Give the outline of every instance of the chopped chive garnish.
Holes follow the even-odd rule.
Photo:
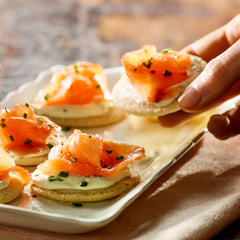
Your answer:
[[[124,158],[124,156],[122,155],[117,155],[116,158],[116,160],[123,160]]]
[[[56,177],[54,176],[49,176],[48,179],[49,183],[50,182],[56,181]]]
[[[74,64],[74,67],[75,73],[79,73],[79,71],[76,64]]]
[[[11,134],[9,137],[11,141],[14,141],[14,138]]]
[[[3,128],[7,126],[6,125],[3,121],[1,124],[2,129]]]
[[[152,56],[148,61],[147,63],[143,62],[143,66],[144,66],[149,69],[150,69],[150,68],[152,64]]]
[[[151,70],[150,72],[151,74],[155,74],[157,72],[155,70]]]
[[[109,169],[112,169],[112,167],[110,166],[106,167]]]
[[[6,112],[9,112],[9,109],[6,107],[4,108]]]
[[[49,176],[48,179],[49,182],[58,181],[64,181],[64,180],[57,176]]]
[[[49,94],[46,94],[44,97],[45,100],[48,100],[49,96]]]
[[[48,148],[50,149],[54,147],[54,145],[50,143],[47,143]]]
[[[133,72],[137,71],[137,67],[135,67],[133,71],[135,71]]]
[[[88,184],[89,183],[85,181],[83,182],[82,182],[80,186],[82,187],[86,187]]]
[[[98,84],[97,83],[96,88],[100,88],[100,85]]]
[[[36,120],[40,123],[43,123],[46,122],[42,119],[41,119]]]
[[[51,128],[54,128],[54,126],[50,124],[47,125]]]
[[[67,177],[69,173],[67,172],[69,171],[60,171],[58,175],[60,177]]]
[[[26,118],[27,118],[27,113],[24,113],[23,117]]]
[[[159,52],[162,53],[164,54],[170,52],[168,51],[172,51],[172,49],[170,48],[166,49],[163,49],[163,50]]]
[[[29,107],[29,104],[27,103],[25,103],[25,106]]]
[[[74,203],[73,201],[72,206],[75,207],[82,207],[82,203]]]
[[[72,162],[77,162],[77,158],[71,157],[70,160]]]
[[[62,131],[67,131],[71,130],[71,127],[62,127]]]
[[[108,149],[105,151],[109,154],[113,152],[113,150],[112,149]]]
[[[2,118],[2,122],[6,121],[4,120],[6,119]]]
[[[33,141],[27,138],[24,142],[24,144],[31,144],[32,142]]]
[[[163,73],[163,74],[165,77],[170,76],[173,74],[169,71],[167,70],[166,69]]]

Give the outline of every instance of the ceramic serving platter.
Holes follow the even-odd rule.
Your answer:
[[[17,199],[8,204],[0,204],[0,224],[54,232],[73,233],[81,233],[90,231],[101,227],[107,224],[113,220],[147,188],[179,159],[184,154],[200,140],[205,130],[208,117],[210,113],[205,114],[195,118],[183,126],[173,129],[167,129],[162,127],[154,120],[129,115],[125,120],[117,124],[106,127],[90,129],[80,129],[84,132],[101,135],[105,139],[130,143],[142,146],[146,149],[147,158],[134,164],[133,168],[139,172],[141,176],[141,182],[129,192],[122,196],[110,200],[97,203],[83,203],[82,206],[75,206],[70,203],[64,203],[33,195],[29,191],[29,185],[25,190],[23,194]],[[36,80],[25,84],[16,91],[9,93],[5,99],[0,104],[0,108],[6,107],[10,108],[17,104],[31,103],[32,99],[36,96],[37,92],[50,80],[53,72],[64,67],[59,65],[51,68],[41,73]],[[105,69],[109,84],[110,90],[119,78],[122,68],[118,67],[119,68]],[[65,134],[69,135],[71,131]]]

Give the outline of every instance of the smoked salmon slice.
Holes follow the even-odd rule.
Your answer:
[[[145,157],[145,152],[144,148],[138,146],[125,143],[121,143],[106,141],[96,135],[90,135],[83,133],[79,130],[75,130],[73,134],[69,138],[66,142],[61,148],[59,153],[38,166],[39,170],[46,175],[57,174],[62,171],[66,171],[70,174],[74,174],[89,177],[97,176],[106,177],[114,177],[127,170],[129,164],[130,164]]]
[[[111,100],[111,96],[106,87],[107,81],[102,66],[98,64],[82,61],[84,62],[77,62],[61,70],[55,72],[51,80],[41,91],[39,95],[34,102],[35,106],[39,108],[44,107],[63,105],[82,105],[91,103],[97,101],[107,100]]]
[[[27,105],[18,105],[14,106],[11,110],[6,109],[2,109],[0,113],[0,144],[5,150],[9,150],[21,152],[26,153],[37,152],[42,148],[46,148],[47,146],[46,140],[52,132],[60,131],[61,129],[59,126],[52,122],[48,118],[41,116],[35,115],[34,110],[26,104]]]
[[[23,182],[25,186],[26,185],[31,182],[31,174],[24,168],[19,166],[15,166],[14,160],[5,152],[1,148],[0,153],[1,158],[0,163],[0,181],[4,179],[10,172],[14,172]]]
[[[142,49],[125,53],[122,57],[122,63],[125,69],[126,74],[129,78],[130,82],[138,91],[138,92],[150,102],[156,102],[167,99],[174,95],[175,91],[178,91],[178,88],[174,89],[174,86],[184,81],[188,78],[188,70],[192,63],[189,55],[185,53],[181,53],[176,51],[170,50],[164,50],[159,53],[154,45],[145,45]]]

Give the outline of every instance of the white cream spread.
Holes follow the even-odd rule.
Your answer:
[[[102,100],[102,101],[92,103],[83,105],[70,105],[52,106],[39,108],[33,104],[33,106],[38,114],[41,115],[47,115],[51,117],[74,118],[82,118],[87,117],[98,116],[103,115],[108,112],[109,108],[112,104],[111,102],[106,100]]]
[[[58,175],[47,175],[43,174],[40,170],[36,169],[32,174],[33,184],[40,187],[45,189],[64,190],[89,190],[106,188],[111,186],[125,178],[130,176],[130,170],[123,173],[115,177],[108,178],[102,177],[87,177],[76,175],[69,175],[66,177],[62,177]]]

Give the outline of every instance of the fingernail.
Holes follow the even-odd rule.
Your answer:
[[[185,90],[185,92],[179,97],[178,102],[181,108],[188,110],[189,110],[193,109],[197,107],[201,101],[202,98],[199,92],[195,89],[191,87],[191,88]]]

